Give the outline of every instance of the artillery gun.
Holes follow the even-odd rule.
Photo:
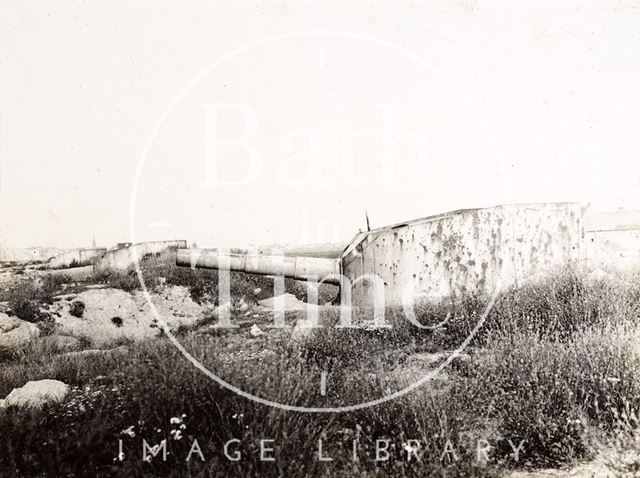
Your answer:
[[[583,209],[579,203],[543,203],[539,204],[504,205],[488,208],[459,210],[358,233],[350,243],[335,250],[335,257],[327,257],[327,251],[320,257],[284,254],[222,254],[216,251],[180,249],[177,254],[178,266],[224,269],[340,285],[342,301],[355,306],[397,305],[420,299],[434,301],[471,292],[493,293],[511,285],[517,285],[554,268],[584,259],[584,243]]]

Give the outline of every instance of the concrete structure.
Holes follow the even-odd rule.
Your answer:
[[[141,259],[150,254],[159,254],[164,251],[171,248],[186,248],[186,240],[173,240],[171,241],[156,241],[131,244],[108,251],[96,260],[94,268],[98,272],[109,270],[125,270],[134,264],[135,258]]]
[[[85,266],[94,264],[98,258],[108,251],[106,248],[92,248],[90,249],[72,249],[64,252],[50,259],[48,263],[49,268],[54,269],[77,267]]]
[[[227,263],[231,269],[260,274],[275,275],[334,283],[338,272],[343,300],[353,305],[401,304],[405,298],[435,300],[472,291],[482,291],[488,293],[522,283],[532,277],[563,265],[579,262],[585,255],[583,244],[583,209],[578,203],[551,203],[545,204],[506,205],[489,208],[460,210],[359,233],[336,259],[318,258],[313,262],[308,258],[288,258],[264,256],[230,256],[226,259],[205,251],[178,251],[178,265],[219,268]]]
[[[626,268],[640,264],[640,211],[616,210],[618,211],[598,212],[590,210],[585,214],[584,222],[585,226],[585,236],[584,240],[586,257],[592,265],[601,267],[612,266],[619,268]]]
[[[45,270],[42,272],[50,276],[61,276],[68,277],[74,280],[79,281],[84,280],[91,277],[94,273],[94,265],[87,265],[89,266],[78,267],[74,267],[62,269],[51,269]]]
[[[63,249],[57,248],[36,247],[24,248],[10,248],[0,247],[0,262],[17,262],[21,263],[38,262],[45,262],[64,251]]]
[[[489,208],[461,210],[424,218],[358,234],[340,258],[342,278],[341,288],[355,305],[369,305],[383,300],[387,304],[401,304],[404,298],[431,300],[477,291],[489,293],[522,283],[534,276],[566,264],[576,263],[582,258],[582,208],[576,203],[506,205]]]
[[[281,255],[289,257],[338,258],[349,243],[345,242],[343,243],[329,243],[305,245],[294,245],[284,244],[264,245],[225,249],[211,248],[204,248],[204,250],[214,252],[221,252],[225,254],[240,255],[262,256]]]
[[[259,255],[271,255],[277,252],[287,257],[306,257],[329,258],[338,258],[348,245],[348,243],[326,243],[324,244],[317,244],[297,246],[287,245],[283,245],[261,246],[256,248],[256,253]]]

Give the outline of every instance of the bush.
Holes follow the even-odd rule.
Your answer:
[[[54,318],[49,314],[42,314],[40,318],[36,324],[42,336],[47,336],[52,335],[56,332],[57,328]]]
[[[8,300],[10,309],[13,314],[19,318],[26,321],[35,323],[44,320],[48,317],[47,313],[41,310],[44,305],[49,305],[53,303],[53,296],[61,290],[62,286],[68,279],[64,276],[45,276],[44,278],[30,282],[19,284],[11,290]]]
[[[621,454],[628,446],[637,446],[637,420],[640,404],[640,362],[637,281],[592,283],[578,275],[557,277],[503,293],[466,357],[445,371],[449,379],[423,386],[402,397],[371,408],[337,414],[295,413],[265,406],[239,397],[210,380],[184,359],[168,340],[153,339],[129,348],[129,352],[77,358],[33,353],[5,367],[0,375],[0,397],[29,379],[56,378],[75,387],[66,401],[37,412],[10,410],[0,416],[4,448],[0,452],[0,474],[28,476],[82,476],[91,474],[131,476],[497,476],[508,467],[556,466],[592,456],[594,433],[617,433],[621,423],[627,424],[628,442],[619,446]],[[211,335],[184,333],[179,342],[209,370],[247,392],[282,403],[315,406],[357,403],[367,398],[378,398],[403,386],[405,365],[417,352],[449,349],[460,344],[484,311],[486,297],[465,297],[435,305],[421,304],[416,309],[421,324],[437,325],[450,313],[450,320],[435,329],[422,329],[409,322],[391,307],[387,316],[391,329],[322,330],[301,344],[291,345],[285,332],[275,331],[247,341],[248,329],[220,330]],[[167,438],[168,459],[144,463],[140,458],[141,438],[153,445]],[[427,443],[420,461],[406,462],[401,442],[411,437]],[[255,446],[261,438],[276,440],[276,464],[261,463]],[[221,452],[224,441],[235,437],[242,441],[242,462],[229,462]],[[475,439],[486,439],[495,447],[490,465],[478,466]],[[378,438],[392,439],[389,461],[376,464],[372,445]],[[199,439],[207,462],[184,460],[194,437]],[[509,441],[526,440],[521,462],[511,462]],[[332,462],[317,461],[317,439],[325,436]],[[459,459],[448,462],[440,460],[447,439],[453,443]],[[320,393],[318,383],[321,372],[329,372],[327,397]],[[235,290],[251,293],[252,279],[240,278]],[[350,456],[353,439],[360,442],[360,461],[354,463]],[[207,270],[204,277],[171,275],[176,282],[211,279]],[[123,439],[126,458],[121,462],[116,457],[118,440]],[[367,311],[354,310],[354,322],[371,319]],[[327,326],[340,318],[332,311],[320,319]],[[185,426],[180,440],[174,438],[177,423]],[[625,467],[637,470],[637,461]]]
[[[82,301],[78,300],[74,300],[70,305],[69,309],[69,313],[73,316],[78,318],[82,318],[84,313],[85,307],[85,305]]]
[[[588,444],[585,415],[576,397],[575,383],[562,377],[563,369],[569,366],[567,345],[559,342],[551,342],[524,332],[492,339],[468,369],[467,381],[473,382],[481,395],[490,406],[487,416],[496,421],[500,433],[514,440],[525,440],[529,463],[548,466],[567,462],[587,456]]]
[[[108,270],[96,272],[91,277],[90,281],[94,283],[107,285],[107,286],[123,290],[127,292],[132,292],[141,289],[140,283],[136,271],[132,268],[125,271],[118,271]]]

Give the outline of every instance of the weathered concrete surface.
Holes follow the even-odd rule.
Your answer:
[[[140,260],[145,256],[151,254],[158,254],[170,248],[186,248],[186,240],[176,240],[174,241],[160,241],[144,242],[126,246],[114,250],[110,250],[103,254],[96,262],[94,267],[96,271],[113,270],[123,270],[128,268],[134,264],[136,256]]]
[[[297,250],[289,248],[284,258],[266,255],[275,251],[266,248],[261,254],[229,254],[223,262],[217,254],[204,252],[201,257],[196,257],[198,251],[182,250],[177,253],[177,265],[215,268],[220,268],[330,283],[340,282],[342,305],[362,306],[411,304],[411,300],[431,301],[478,292],[492,294],[537,278],[562,267],[586,264],[591,267],[614,266],[637,266],[640,262],[640,212],[627,211],[597,214],[577,203],[543,203],[535,204],[503,205],[489,208],[460,210],[359,233],[337,259],[302,256],[304,247],[297,251],[300,256],[290,257]],[[323,251],[333,255],[338,248],[334,245]],[[323,252],[320,246],[315,253]]]
[[[625,268],[637,266],[640,262],[640,211],[623,210],[598,212],[589,210],[585,213],[584,221],[585,225],[585,257],[592,266],[612,266],[616,268]]]
[[[45,380],[31,381],[27,382],[23,387],[13,389],[6,398],[0,401],[0,408],[5,408],[10,406],[27,407],[40,407],[46,403],[62,401],[69,390],[69,386],[59,380],[43,379]]]
[[[68,269],[49,269],[41,272],[52,276],[67,276],[72,279],[80,281],[85,279],[93,275],[94,271],[94,266],[88,265],[89,266],[66,268]]]
[[[479,290],[488,293],[522,283],[532,276],[560,266],[576,262],[581,258],[582,224],[582,207],[576,203],[552,203],[546,204],[507,205],[483,209],[462,210],[412,221],[359,234],[341,257],[343,280],[341,287],[343,294],[351,293],[351,305],[372,305],[383,298],[386,304],[401,304],[404,296],[432,300]],[[375,280],[366,274],[375,274],[379,279],[379,288],[375,287]]]
[[[59,268],[78,267],[95,264],[97,258],[107,252],[107,248],[92,248],[90,249],[74,249],[66,251],[53,257],[48,263],[49,268],[55,269]]]
[[[634,266],[640,264],[640,230],[628,230],[626,231],[585,231],[585,237],[586,257],[592,265],[611,266],[618,268],[625,268]]]

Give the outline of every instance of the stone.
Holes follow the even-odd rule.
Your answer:
[[[292,310],[304,310],[308,308],[308,304],[300,300],[292,294],[286,293],[282,295],[261,300],[258,301],[258,305],[268,308],[273,310],[279,300],[281,302],[285,311]]]
[[[42,379],[44,380],[30,381],[23,386],[12,390],[5,399],[0,400],[0,408],[4,408],[12,406],[23,407],[40,407],[48,403],[61,402],[69,391],[69,386],[61,381],[49,379]]]
[[[264,333],[258,326],[254,324],[251,328],[250,332],[253,337],[255,337],[263,335]]]
[[[5,349],[15,349],[24,345],[40,335],[40,330],[35,324],[21,320],[16,317],[11,317],[4,313],[0,313],[0,348]]]

